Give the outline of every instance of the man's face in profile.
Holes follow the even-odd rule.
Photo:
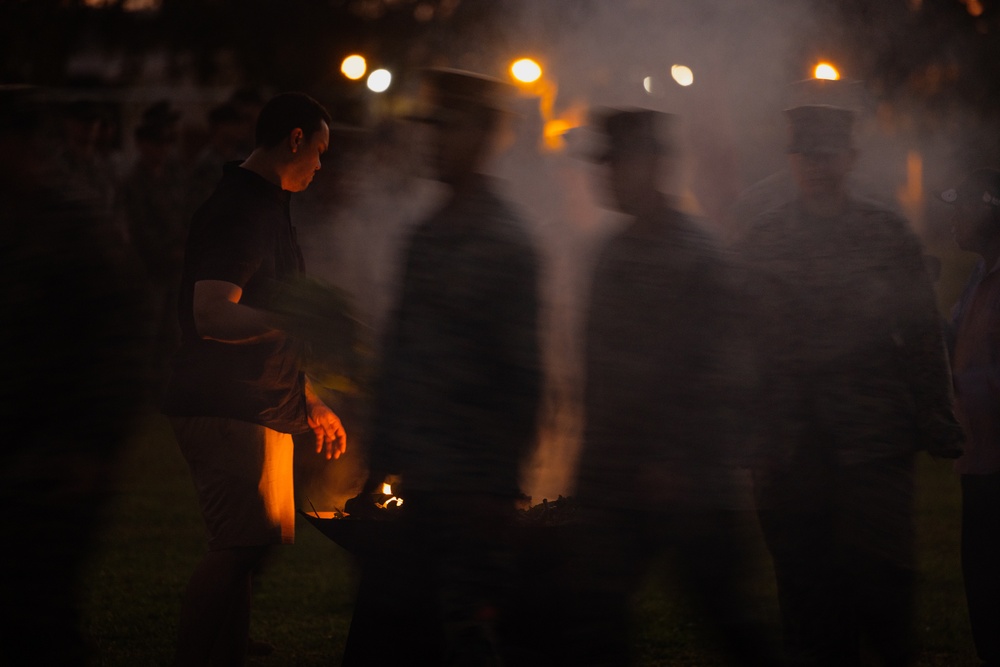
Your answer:
[[[429,157],[433,173],[437,179],[447,184],[453,184],[470,174],[477,172],[480,168],[490,134],[486,120],[482,114],[469,111],[441,111],[430,129],[430,142],[431,148]]]
[[[316,172],[322,167],[321,157],[328,149],[330,138],[329,126],[323,121],[320,128],[306,137],[298,148],[287,175],[283,179],[282,187],[286,190],[293,192],[299,192],[304,190],[311,184]]]

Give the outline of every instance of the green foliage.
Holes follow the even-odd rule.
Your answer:
[[[294,280],[275,284],[268,298],[267,308],[286,319],[288,332],[303,343],[305,371],[318,386],[346,395],[364,395],[368,391],[374,355],[371,330],[355,316],[355,310],[347,293],[316,278],[304,276]]]

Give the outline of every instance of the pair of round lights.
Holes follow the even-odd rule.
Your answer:
[[[343,60],[340,68],[343,75],[349,79],[354,80],[358,80],[365,76],[367,69],[367,64],[363,56],[357,55],[351,55]],[[392,76],[388,70],[384,69],[376,69],[369,74],[366,83],[368,88],[374,92],[379,93],[386,91],[391,86]]]

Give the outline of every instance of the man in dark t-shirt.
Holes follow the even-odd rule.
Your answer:
[[[192,576],[183,600],[175,665],[208,665],[209,655],[225,664],[242,664],[248,641],[251,578],[270,545],[294,541],[293,434],[314,431],[318,450],[329,458],[340,457],[347,440],[339,418],[319,399],[301,368],[297,342],[285,333],[283,322],[265,307],[275,284],[292,279],[305,269],[289,215],[289,196],[308,187],[328,146],[330,115],[319,103],[302,93],[284,93],[270,100],[258,117],[256,149],[242,164],[228,164],[216,190],[195,214],[186,251],[179,306],[182,339],[163,404],[191,470],[208,531],[209,549]]]

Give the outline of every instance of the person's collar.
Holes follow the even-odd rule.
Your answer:
[[[289,200],[291,193],[283,189],[278,185],[265,178],[258,173],[252,170],[242,166],[242,162],[237,160],[224,163],[224,172],[247,183],[252,185],[262,193],[266,193],[281,201],[285,202]]]

